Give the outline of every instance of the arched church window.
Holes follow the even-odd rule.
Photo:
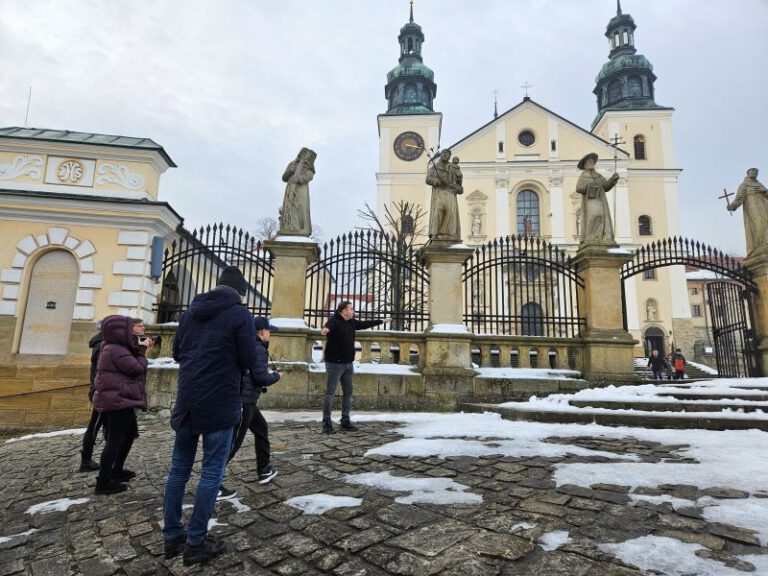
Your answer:
[[[627,30],[624,30],[623,33],[623,44],[628,44],[628,34]]]
[[[620,37],[618,32],[616,32],[614,36],[614,47],[618,47],[620,44]]]
[[[628,92],[630,97],[642,97],[642,82],[640,77],[636,76],[630,76],[628,83]]]
[[[523,190],[517,195],[516,210],[517,233],[521,235],[527,235],[536,236],[540,235],[539,198],[537,194],[531,190]]]
[[[648,236],[652,235],[652,229],[651,220],[650,216],[645,215],[641,215],[638,219],[638,223],[639,235],[644,236]]]
[[[541,306],[535,302],[528,302],[521,308],[521,332],[523,336],[543,336],[543,314]]]
[[[633,142],[634,146],[634,155],[636,160],[645,160],[646,158],[645,137],[642,135],[636,135]]]
[[[498,151],[499,153],[503,153],[504,151],[504,143],[503,141],[499,141],[498,144]]]
[[[408,38],[407,47],[407,53],[409,53],[409,54],[413,52],[413,40],[412,38]]]
[[[610,103],[616,102],[621,99],[622,95],[622,88],[620,80],[613,80],[609,85],[609,90],[608,88],[609,96],[608,98]]]

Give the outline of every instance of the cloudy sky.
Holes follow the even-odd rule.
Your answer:
[[[377,114],[385,111],[384,88],[386,72],[398,62],[397,33],[409,16],[406,0],[5,0],[0,21],[0,126],[23,126],[29,85],[33,87],[29,126],[149,137],[162,144],[179,166],[164,175],[160,195],[185,217],[188,228],[218,220],[251,229],[260,216],[276,216],[283,195],[282,171],[302,145],[317,150],[317,175],[311,189],[314,223],[322,227],[325,239],[357,226],[356,211],[366,202],[375,203],[375,172],[377,168]],[[725,186],[733,192],[750,166],[763,168],[762,181],[768,183],[768,0],[623,0],[623,9],[637,21],[636,46],[655,65],[657,103],[675,108],[675,129],[684,234],[715,243],[734,254],[745,251],[741,215],[729,217],[718,197]],[[534,100],[587,129],[595,115],[594,78],[609,53],[603,30],[617,8],[613,0],[415,0],[415,19],[425,30],[424,60],[435,71],[438,93],[434,106],[444,114],[442,144],[449,145],[491,119],[494,88],[498,90],[501,111],[520,102],[523,82],[530,82]]]

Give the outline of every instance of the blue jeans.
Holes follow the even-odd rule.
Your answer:
[[[353,376],[354,372],[352,363],[334,363],[326,362],[327,384],[326,394],[323,406],[323,421],[331,420],[331,411],[335,398],[337,384],[341,381],[343,395],[342,404],[342,420],[349,420],[352,405],[353,383]]]
[[[187,544],[193,546],[201,544],[207,533],[209,521],[214,509],[218,492],[224,475],[233,435],[233,426],[212,432],[203,433],[203,457],[201,475],[195,496],[194,507],[187,529]],[[182,523],[182,503],[187,483],[190,477],[198,445],[200,435],[183,426],[176,433],[172,461],[165,488],[164,511],[164,525],[163,532],[165,540],[174,540],[186,532]]]

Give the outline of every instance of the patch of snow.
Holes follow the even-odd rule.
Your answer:
[[[39,531],[35,527],[24,532],[7,536],[0,536],[0,544],[8,542],[16,538],[28,536],[35,532]]]
[[[151,325],[151,327],[178,327],[180,322],[176,321],[172,321],[174,322],[169,322],[154,324]]]
[[[449,478],[436,478],[428,477],[418,478],[393,476],[389,472],[352,474],[343,478],[345,481],[352,484],[369,486],[396,492],[411,492],[410,495],[395,498],[395,502],[403,504],[425,503],[446,505],[451,504],[482,504],[482,496],[466,491],[470,487],[457,483]]]
[[[453,324],[437,323],[430,326],[427,331],[430,333],[445,334],[469,334],[470,332],[468,328],[463,324]]]
[[[171,357],[160,357],[152,359],[148,359],[148,368],[169,369],[179,369],[179,364]]]
[[[232,496],[227,498],[217,499],[217,502],[225,502],[231,505],[235,509],[236,513],[241,513],[250,511],[251,509],[248,505],[244,504],[240,499],[234,496]]]
[[[82,504],[89,501],[89,498],[82,498],[74,499],[64,498],[45,502],[34,505],[24,512],[31,515],[38,513],[47,513],[61,511],[65,511],[72,506]]]
[[[380,374],[412,376],[418,375],[417,367],[406,364],[387,364],[367,363],[353,362],[353,368],[355,373],[368,374]],[[309,365],[309,371],[315,373],[325,373],[325,363],[314,363]]]
[[[696,551],[705,548],[699,544],[685,543],[672,538],[649,535],[619,543],[606,543],[598,545],[601,550],[611,554],[624,562],[635,566],[642,570],[669,576],[688,576],[692,574],[699,576],[744,576],[745,572],[727,566],[717,561],[695,556]],[[752,574],[768,574],[768,555],[748,555],[738,557],[755,565],[756,571]]]
[[[522,522],[514,525],[510,528],[510,532],[514,532],[518,530],[526,530],[534,528],[537,525],[526,522]]]
[[[484,367],[475,369],[478,378],[515,379],[545,379],[564,380],[581,379],[581,373],[577,371],[559,369],[509,368],[511,367],[501,368]]]
[[[633,253],[631,251],[624,248],[610,248],[609,250],[608,248],[608,253],[617,254],[626,254],[628,255]]]
[[[718,375],[719,374],[717,370],[708,366],[704,364],[698,363],[688,360],[686,362],[687,364],[696,368],[706,373],[714,375]]]
[[[283,235],[277,235],[270,240],[273,242],[277,242],[313,244],[317,244],[317,241],[313,240],[312,238],[303,236]]]
[[[50,432],[29,434],[16,438],[12,438],[5,441],[5,443],[13,443],[26,440],[40,438],[48,438],[60,436],[77,435],[83,435],[87,428],[78,428],[76,429],[69,429]]]
[[[319,493],[294,497],[284,502],[288,505],[301,510],[306,514],[311,515],[320,515],[331,509],[343,507],[356,507],[362,505],[362,499],[358,498],[342,496],[337,496]]]
[[[541,535],[537,541],[541,548],[546,551],[552,551],[567,543],[571,542],[568,531],[553,531]]]
[[[635,493],[629,495],[633,503],[642,502],[647,502],[653,504],[657,504],[670,503],[674,510],[685,508],[697,507],[697,503],[694,501],[676,497],[664,494],[660,495],[654,495],[634,494]]]
[[[278,328],[293,329],[307,329],[308,327],[303,318],[270,318],[270,324]]]
[[[757,533],[762,546],[768,546],[768,499],[762,498],[728,499],[718,499],[710,497],[703,497],[698,500],[697,505],[704,507],[703,517],[710,522],[718,522],[739,527],[743,527],[753,530]]]
[[[468,249],[473,248],[465,244],[461,243],[455,243],[457,244],[452,244],[450,247],[450,249]]]
[[[208,531],[217,526],[226,526],[229,524],[218,522],[216,518],[210,518],[208,522],[208,526],[207,527]]]

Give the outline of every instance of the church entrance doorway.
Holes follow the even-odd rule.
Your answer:
[[[651,327],[646,330],[644,337],[644,348],[646,357],[650,357],[652,350],[658,350],[659,355],[663,356],[666,354],[664,332],[660,329],[655,327]]]
[[[19,354],[44,354],[63,355],[67,354],[79,276],[79,266],[74,256],[65,250],[52,250],[41,255],[33,265],[25,310],[19,350]]]
[[[674,237],[654,242],[637,250],[632,259],[621,268],[621,276],[624,281],[641,273],[650,278],[655,277],[655,269],[679,265],[712,272],[712,282],[706,283],[718,374],[722,377],[755,377],[763,374],[756,351],[752,302],[752,297],[758,290],[748,270],[742,267],[738,261],[707,245],[688,239]],[[646,331],[644,342],[647,355],[654,336],[650,328]],[[622,296],[624,308],[624,326],[627,330],[627,305],[624,290]]]

